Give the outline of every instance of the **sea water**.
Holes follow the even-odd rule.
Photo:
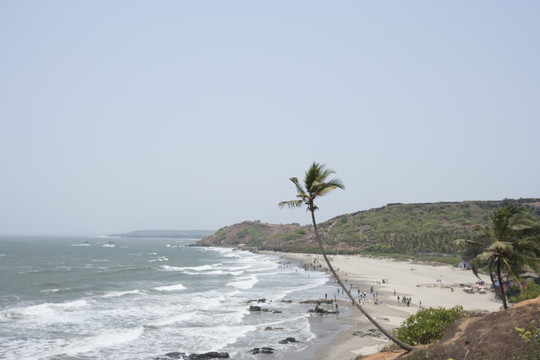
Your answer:
[[[286,359],[288,355],[302,350],[317,340],[310,326],[308,310],[315,305],[299,303],[304,300],[317,299],[333,293],[336,288],[325,273],[305,270],[278,257],[225,248],[193,247],[194,239],[120,238],[114,239],[74,237],[0,237],[0,358],[13,359],[152,359],[170,352],[201,353],[213,351],[228,352],[232,359],[255,359],[261,356],[248,353],[255,347],[271,347],[276,351],[271,355],[264,355],[266,359]],[[249,312],[250,303],[269,310],[264,312]],[[281,345],[278,341],[293,336],[297,341]],[[249,301],[266,298],[266,302],[254,303]]]

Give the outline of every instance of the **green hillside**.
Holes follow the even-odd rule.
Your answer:
[[[319,224],[321,234],[326,244],[328,253],[416,254],[427,253],[452,254],[457,251],[453,243],[456,239],[473,237],[475,225],[486,225],[489,221],[489,217],[496,209],[509,204],[523,206],[540,220],[540,199],[522,199],[516,200],[507,199],[499,201],[475,201],[408,204],[389,204],[383,207],[339,216]],[[214,234],[198,242],[199,245],[256,247],[260,249],[281,251],[310,252],[314,253],[318,251],[311,226],[287,225],[276,225],[257,222],[245,222],[220,229]]]

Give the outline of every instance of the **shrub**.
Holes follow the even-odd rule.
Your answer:
[[[441,338],[447,326],[457,319],[463,317],[467,316],[467,312],[464,311],[462,306],[455,306],[451,309],[439,308],[429,308],[419,311],[415,314],[409,317],[402,323],[401,327],[393,331],[398,339],[412,345],[424,344],[428,344]]]
[[[540,296],[540,286],[535,284],[534,281],[528,281],[523,287],[522,289],[515,285],[510,288],[508,295],[509,302],[515,303],[527,300],[536,298],[536,297]]]

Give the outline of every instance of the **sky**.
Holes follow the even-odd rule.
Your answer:
[[[289,177],[302,177],[313,161],[327,165],[345,185],[318,201],[317,220],[321,222],[339,215],[378,207],[397,202],[408,203],[540,197],[540,1],[527,1],[168,1],[26,1],[0,0],[0,235],[105,234],[145,229],[216,229],[247,220],[274,223],[309,223],[311,218],[304,209],[279,209],[278,202],[295,199],[296,191]]]

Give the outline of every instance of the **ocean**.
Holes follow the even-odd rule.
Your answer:
[[[333,295],[337,287],[324,272],[307,271],[295,264],[286,263],[280,257],[224,248],[196,247],[191,239],[65,237],[0,237],[0,359],[134,359],[149,360],[173,352],[193,353],[228,352],[231,359],[286,359],[319,341],[310,321],[308,311],[315,306],[299,302]],[[274,354],[252,355],[250,349],[272,347]],[[260,306],[268,311],[250,312],[250,305]],[[279,343],[291,336],[296,342]],[[262,299],[266,302],[249,302]]]

